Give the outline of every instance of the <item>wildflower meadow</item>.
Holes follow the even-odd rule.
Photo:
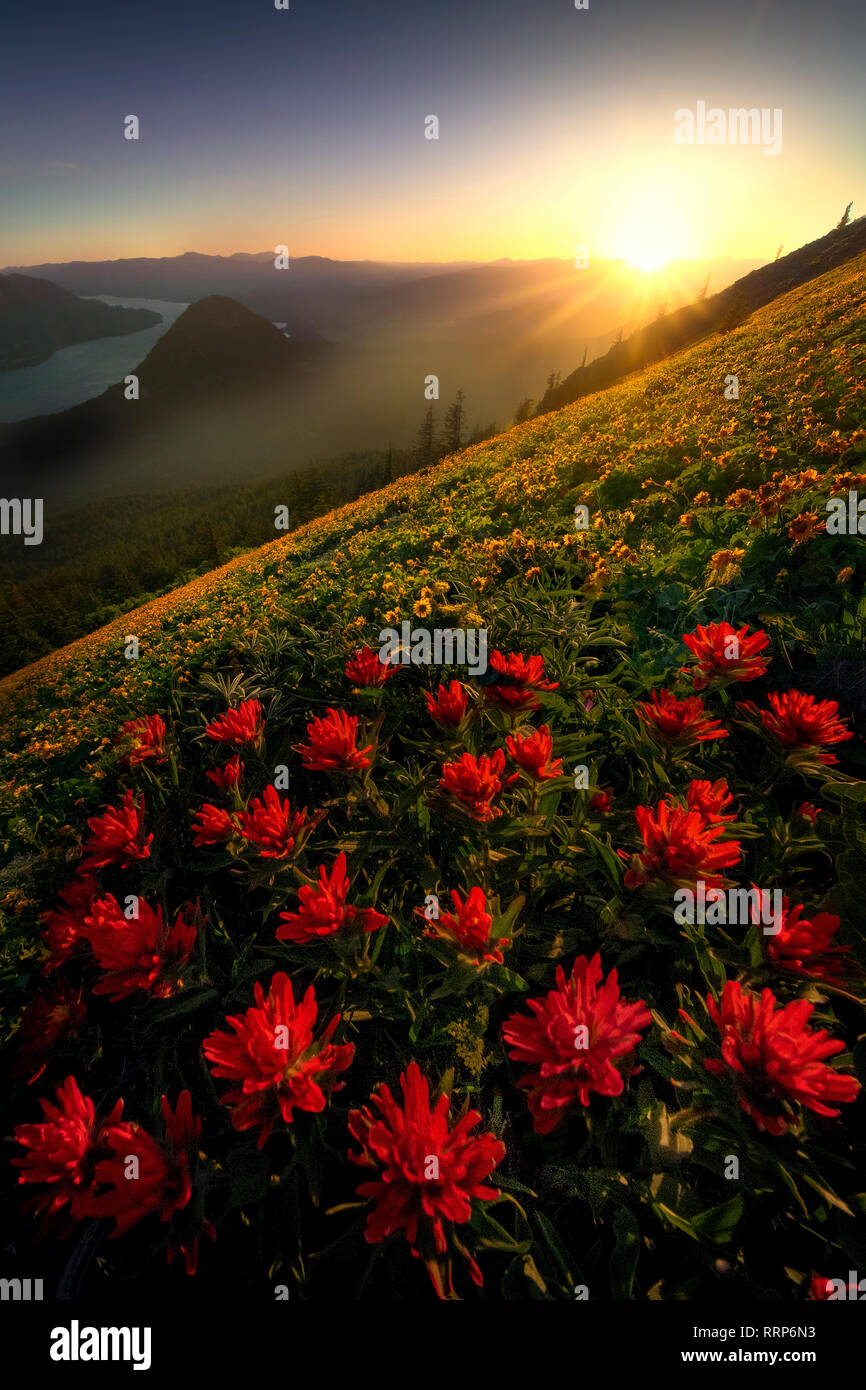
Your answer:
[[[21,1265],[74,1293],[114,1288],[181,1299],[220,1289],[280,1300],[801,1302],[827,1300],[866,1264],[866,1016],[866,792],[863,537],[826,526],[828,499],[866,495],[863,351],[866,260],[861,256],[699,344],[586,400],[530,421],[317,519],[0,683],[4,1049],[11,1077],[4,1096],[3,1222]],[[381,658],[384,630],[485,632],[487,657],[476,666]]]

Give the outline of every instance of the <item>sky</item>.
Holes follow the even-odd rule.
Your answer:
[[[41,6],[30,0],[4,0],[0,22],[0,265],[263,250],[286,244],[292,256],[316,254],[346,260],[447,261],[572,257],[579,246],[595,257],[621,257],[647,269],[665,259],[728,256],[768,259],[826,232],[854,198],[853,217],[866,211],[866,104],[861,69],[866,13],[862,0],[670,0],[589,0],[585,11],[566,0],[293,0],[281,11],[269,0],[186,0]],[[782,110],[782,150],[767,156],[760,145],[680,144],[674,140],[674,111],[710,107]],[[139,116],[140,140],[124,140],[124,117]],[[425,139],[425,118],[438,117],[439,139]]]

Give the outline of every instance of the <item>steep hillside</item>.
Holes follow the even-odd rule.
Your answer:
[[[174,1166],[188,1184],[131,1190],[108,1162],[69,1193],[74,1241],[38,1231],[9,1165],[0,1176],[0,1221],[20,1269],[98,1296],[122,1280],[128,1295],[243,1292],[273,1300],[277,1278],[295,1299],[455,1297],[520,1299],[802,1301],[861,1264],[864,1197],[866,754],[864,547],[861,535],[827,532],[825,500],[866,492],[866,254],[756,312],[747,323],[579,404],[537,419],[308,524],[0,683],[3,947],[0,992],[12,1069],[0,1108],[4,1132],[33,1145],[39,1099],[87,1114],[70,1076],[105,1116],[124,1101],[114,1152]],[[381,630],[406,620],[420,630],[487,629],[489,658],[478,670],[421,663],[384,668],[376,655]],[[37,1203],[67,1194],[30,1170]]]
[[[607,353],[568,375],[561,383],[546,393],[539,406],[539,413],[557,409],[612,384],[632,372],[655,363],[712,332],[728,330],[744,322],[750,314],[780,296],[842,264],[866,250],[866,218],[860,218],[845,227],[838,228],[767,265],[749,272],[721,291],[655,319],[609,349]]]

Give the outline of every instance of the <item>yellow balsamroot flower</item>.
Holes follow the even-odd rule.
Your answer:
[[[525,578],[528,580],[532,580],[540,577],[541,573],[540,567],[536,566],[532,566],[526,571]]]
[[[429,617],[432,611],[432,605],[429,598],[419,598],[413,605],[412,611],[415,616],[419,618],[425,618]]]
[[[787,534],[796,546],[803,544],[818,535],[826,532],[826,520],[822,520],[815,512],[804,512],[797,516],[789,525]]]
[[[695,497],[694,502],[696,506],[703,506],[710,502],[710,495],[705,491],[701,491]]]
[[[711,581],[720,584],[726,584],[741,573],[740,563],[745,555],[745,550],[740,548],[718,550],[712,557],[709,569],[709,577]]]
[[[693,524],[694,518],[693,513],[686,513],[679,516],[680,524],[687,528]]]
[[[754,495],[749,489],[741,488],[730,494],[726,500],[726,507],[733,508],[743,507],[752,500]]]
[[[844,568],[837,574],[835,582],[838,584],[844,584],[850,579],[853,574],[853,568],[849,566]]]
[[[400,619],[400,609],[394,609],[383,613],[383,621],[389,626],[394,626]]]

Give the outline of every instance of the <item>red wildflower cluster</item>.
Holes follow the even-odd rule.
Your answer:
[[[138,900],[138,915],[130,920],[112,895],[95,901],[86,920],[89,938],[94,955],[106,975],[92,987],[94,994],[106,994],[116,1003],[140,990],[158,998],[167,998],[183,986],[177,974],[189,958],[197,936],[196,926],[185,919],[180,911],[170,928],[164,921],[161,905],[154,910],[142,899]]]
[[[644,852],[633,856],[624,880],[626,888],[636,888],[650,881],[657,881],[673,887],[693,887],[700,878],[708,887],[722,887],[728,881],[718,872],[739,862],[741,851],[740,843],[736,840],[717,843],[725,828],[718,820],[711,822],[697,809],[685,809],[661,800],[654,813],[649,807],[639,806],[634,811],[645,848]]]
[[[550,729],[546,724],[535,730],[530,730],[522,736],[519,732],[506,738],[506,744],[509,754],[516,763],[536,781],[547,780],[562,775],[562,759],[552,761],[553,745]]]
[[[447,687],[440,683],[435,696],[429,692],[424,692],[429,714],[435,722],[444,727],[459,727],[467,712],[467,692],[458,680],[452,679]]]
[[[85,857],[80,868],[87,869],[116,865],[124,869],[135,860],[149,857],[153,834],[145,836],[144,816],[145,812],[145,798],[143,794],[136,805],[132,790],[125,791],[121,807],[109,806],[103,814],[87,819],[91,834],[83,846]]]
[[[440,786],[457,801],[467,816],[479,823],[489,822],[502,814],[501,809],[491,803],[517,774],[502,780],[505,764],[504,750],[498,749],[491,755],[476,756],[464,752],[458,760],[443,764]]]
[[[781,919],[778,931],[765,939],[769,961],[778,969],[840,985],[857,968],[849,958],[850,946],[833,945],[833,940],[841,925],[840,918],[832,913],[819,912],[805,919],[803,904],[791,907],[787,897],[783,897]],[[752,917],[754,925],[760,925],[760,914],[752,907]]]
[[[531,1064],[532,1070],[517,1083],[529,1092],[527,1098],[536,1133],[547,1134],[559,1126],[576,1102],[588,1106],[591,1092],[618,1097],[624,1089],[623,1072],[634,1074],[633,1054],[642,1032],[653,1020],[643,1000],[627,1003],[621,999],[616,969],[602,982],[601,957],[597,954],[589,961],[584,955],[576,958],[569,978],[560,965],[556,970],[556,986],[544,998],[527,1000],[532,1017],[514,1013],[502,1029],[512,1060]]]
[[[146,761],[164,762],[167,758],[165,743],[167,730],[165,722],[159,714],[155,714],[128,721],[121,725],[116,741],[119,745],[124,745],[129,749],[122,760],[131,767]]]
[[[815,1005],[800,999],[780,1007],[772,991],[765,987],[760,996],[730,979],[725,985],[719,1004],[710,996],[706,1002],[711,1017],[720,1032],[722,1058],[704,1060],[705,1068],[715,1076],[731,1078],[741,1108],[755,1121],[758,1129],[778,1137],[798,1124],[797,1105],[802,1105],[825,1117],[837,1117],[841,1112],[832,1105],[854,1101],[861,1084],[852,1076],[833,1071],[823,1059],[845,1050],[845,1043],[829,1038],[826,1030],[813,1031],[806,1025]]]
[[[348,1123],[350,1135],[360,1147],[360,1152],[349,1151],[349,1159],[373,1175],[357,1188],[359,1196],[373,1201],[374,1207],[366,1222],[366,1242],[375,1244],[402,1230],[415,1255],[424,1260],[439,1297],[453,1293],[449,1264],[444,1278],[440,1260],[453,1242],[468,1265],[474,1283],[483,1284],[479,1268],[463,1245],[456,1242],[450,1227],[467,1223],[472,1216],[472,1200],[492,1200],[499,1191],[483,1185],[505,1154],[505,1146],[491,1133],[471,1134],[482,1118],[475,1110],[466,1110],[451,1128],[449,1121],[450,1097],[442,1093],[431,1110],[429,1083],[414,1060],[401,1076],[402,1106],[393,1096],[387,1084],[380,1084],[371,1097],[371,1106],[350,1111]]]
[[[638,716],[657,740],[666,745],[689,746],[699,742],[727,737],[727,731],[722,728],[719,721],[707,715],[700,696],[689,696],[680,701],[670,690],[653,690],[650,702],[639,702],[637,706]]]
[[[373,745],[369,744],[360,750],[357,746],[358,717],[329,707],[326,716],[314,718],[307,726],[308,743],[296,745],[294,750],[301,754],[303,765],[307,770],[320,771],[334,771],[348,774],[360,771],[372,765],[372,760],[367,756]]]
[[[245,700],[237,707],[231,709],[206,726],[205,733],[211,739],[218,742],[226,743],[238,748],[248,748],[260,750],[262,743],[264,726],[261,706],[258,700]]]
[[[299,888],[300,912],[285,911],[279,914],[282,925],[276,931],[276,939],[305,943],[336,934],[351,935],[372,932],[387,924],[388,918],[371,908],[359,908],[345,904],[349,889],[345,852],[340,852],[330,873],[324,865],[320,866],[318,884],[315,888],[305,885]]]
[[[765,631],[759,630],[748,636],[748,624],[736,630],[727,622],[698,625],[695,632],[683,635],[683,641],[696,658],[697,670],[693,677],[693,689],[700,690],[710,685],[723,686],[733,682],[748,682],[765,674],[771,654],[762,655],[771,642]]]
[[[786,692],[768,694],[771,710],[759,710],[753,702],[739,702],[739,707],[753,717],[760,717],[764,729],[794,754],[805,753],[809,759],[825,765],[834,765],[839,760],[832,754],[818,751],[823,747],[851,739],[853,734],[838,717],[838,702],[831,700],[817,700],[812,696],[793,689]]]
[[[161,1101],[167,1139],[161,1146],[138,1123],[122,1121],[123,1101],[118,1100],[109,1116],[101,1122],[92,1101],[83,1095],[72,1076],[57,1089],[57,1105],[41,1100],[46,1122],[16,1127],[15,1139],[31,1152],[11,1162],[22,1170],[18,1184],[43,1184],[48,1191],[35,1197],[34,1206],[52,1216],[66,1207],[73,1220],[114,1218],[113,1238],[124,1234],[142,1218],[158,1210],[162,1221],[169,1221],[189,1204],[192,1190],[191,1172],[196,1162],[202,1127],[200,1118],[193,1116],[190,1092],[181,1092],[174,1115],[165,1095]],[[190,1220],[181,1236],[170,1235],[167,1254],[170,1262],[179,1251],[184,1254],[188,1274],[196,1270],[198,1231]],[[216,1232],[209,1221],[201,1221],[198,1227],[215,1240]],[[135,1181],[129,1179],[129,1165],[132,1158],[138,1160]]]
[[[539,709],[540,703],[537,691],[551,691],[558,688],[558,683],[545,681],[544,660],[540,655],[533,655],[525,658],[520,652],[506,656],[497,649],[490,653],[489,664],[496,677],[494,681],[483,688],[487,702],[509,713]]]
[[[457,948],[459,954],[470,957],[476,964],[503,963],[503,949],[511,945],[509,940],[490,936],[494,919],[488,911],[484,891],[476,885],[469,892],[464,902],[456,890],[452,891],[451,897],[455,913],[441,912],[438,918],[429,920],[425,935],[445,942]],[[416,909],[423,916],[424,909]]]
[[[262,797],[251,800],[248,810],[238,813],[237,819],[241,834],[249,841],[258,847],[263,858],[282,859],[299,852],[314,827],[309,821],[306,810],[298,811],[293,813],[288,799],[280,798],[273,784],[267,784]]]
[[[308,988],[301,1003],[295,1004],[291,981],[283,971],[274,976],[267,997],[260,983],[254,985],[255,1004],[243,1014],[226,1018],[235,1035],[215,1030],[204,1042],[203,1051],[212,1065],[212,1075],[238,1083],[223,1096],[223,1103],[230,1108],[232,1126],[239,1131],[260,1127],[257,1147],[262,1148],[280,1115],[287,1124],[293,1120],[293,1109],[315,1112],[323,1111],[328,1093],[342,1088],[343,1083],[336,1083],[336,1076],[350,1065],[355,1051],[353,1044],[337,1045],[330,1042],[341,1015],[335,1015],[317,1040],[312,1033],[318,1010],[313,985]]]
[[[356,650],[345,666],[345,676],[357,687],[372,687],[383,686],[395,673],[395,667],[387,662],[383,662],[377,652],[368,646]]]
[[[52,952],[41,968],[44,975],[50,973],[70,959],[88,948],[88,942],[85,921],[94,900],[99,894],[99,883],[93,873],[80,872],[59,891],[63,906],[42,913],[43,928],[42,939]]]

